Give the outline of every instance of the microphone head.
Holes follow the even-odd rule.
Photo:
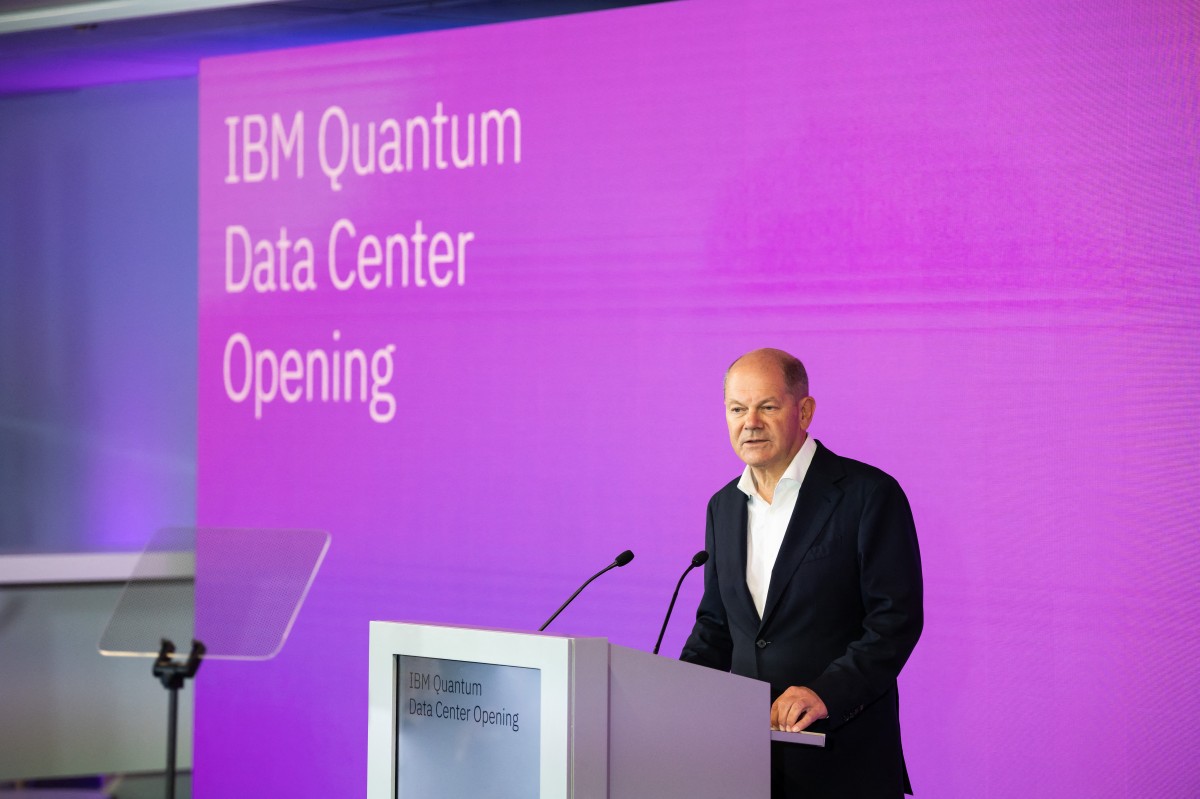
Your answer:
[[[709,554],[705,549],[696,553],[691,560],[691,565],[694,567],[698,567],[703,565],[709,560]]]
[[[634,559],[634,553],[630,550],[626,550],[615,557],[615,563],[618,567],[622,567],[626,565]]]

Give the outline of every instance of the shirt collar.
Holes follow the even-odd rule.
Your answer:
[[[781,486],[785,481],[791,481],[798,485],[802,484],[816,451],[817,443],[813,435],[807,435],[805,440],[801,447],[781,476],[780,481]],[[750,467],[746,465],[742,474],[736,487],[749,497],[760,499]]]

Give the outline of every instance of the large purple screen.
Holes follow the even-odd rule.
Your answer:
[[[1146,12],[1126,2],[721,3],[698,1],[205,61],[200,74],[199,524],[210,526],[320,528],[333,535],[328,556],[283,653],[267,664],[208,663],[198,683],[195,789],[200,796],[360,797],[365,792],[368,620],[393,619],[534,630],[582,580],[628,546],[638,558],[590,587],[550,628],[650,650],[676,578],[702,543],[706,499],[741,469],[725,438],[721,373],[738,354],[758,346],[784,347],[806,361],[817,406],[812,432],[833,451],[884,467],[906,488],[917,520],[927,585],[927,629],[901,678],[903,731],[911,778],[920,797],[1195,796],[1200,784],[1192,724],[1200,710],[1196,520],[1200,214],[1195,3],[1162,1]],[[678,654],[701,585],[688,583],[662,651]]]

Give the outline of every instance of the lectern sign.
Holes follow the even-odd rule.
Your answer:
[[[403,655],[397,655],[396,799],[455,799],[465,796],[511,797],[523,799],[540,794],[540,756],[541,676],[539,669]]]

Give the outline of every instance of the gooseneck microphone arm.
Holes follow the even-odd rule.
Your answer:
[[[671,615],[683,582],[689,573],[694,569],[706,563],[710,556],[707,551],[702,550],[694,555],[689,565],[680,578],[676,586],[673,594],[656,643],[652,654],[658,654]]]
[[[544,630],[589,584],[600,576],[613,568],[625,566],[634,559],[634,553],[630,550],[626,550],[617,556],[613,561],[591,577],[586,581],[547,619],[545,623],[538,628],[539,632]]]

